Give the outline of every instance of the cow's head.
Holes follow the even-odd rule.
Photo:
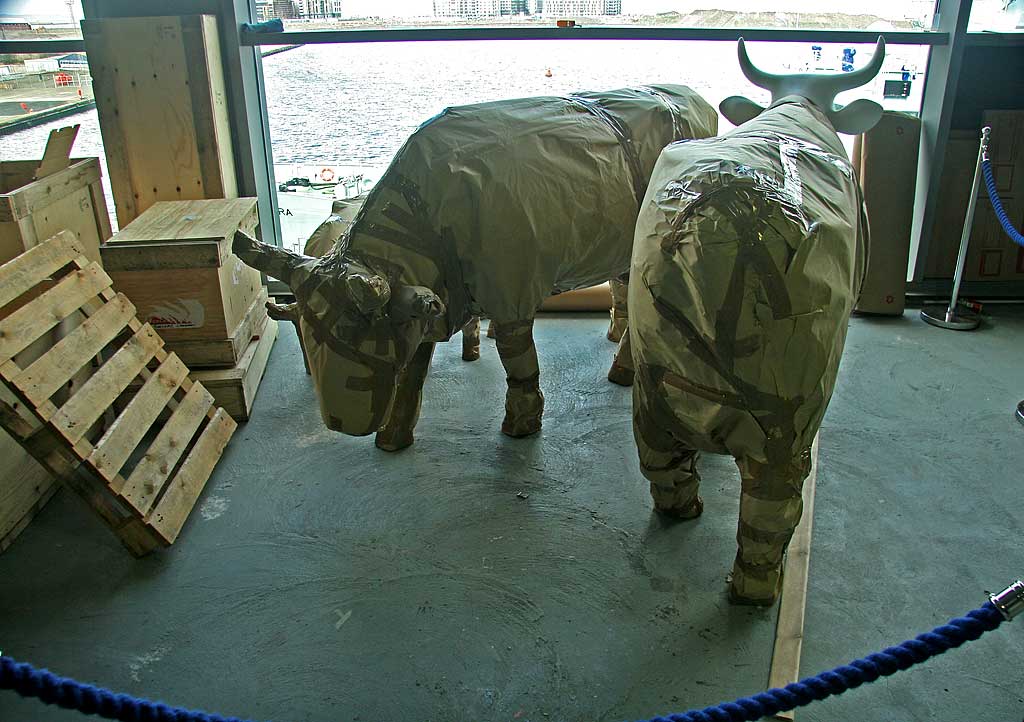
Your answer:
[[[738,42],[739,63],[744,74],[753,84],[771,91],[772,104],[788,96],[798,96],[811,102],[826,115],[836,131],[849,134],[859,134],[873,127],[881,117],[882,109],[877,103],[865,99],[857,100],[840,109],[834,108],[833,100],[838,93],[858,87],[872,80],[881,68],[885,54],[885,40],[879,35],[874,54],[868,64],[861,69],[845,73],[825,75],[804,73],[783,75],[767,73],[755,67],[747,55],[744,41],[741,37]],[[734,124],[739,125],[759,115],[765,108],[746,98],[739,96],[732,96],[722,101],[720,109],[723,115]]]
[[[261,243],[238,231],[234,237],[233,251],[246,263],[289,285],[297,299],[294,311],[299,320],[305,350],[317,390],[323,418],[329,428],[351,435],[365,435],[377,431],[386,419],[393,401],[398,374],[411,359],[430,326],[444,317],[445,307],[440,298],[427,287],[404,285],[394,287],[383,277],[355,259],[346,257],[344,244],[340,243],[323,258],[312,258]]]

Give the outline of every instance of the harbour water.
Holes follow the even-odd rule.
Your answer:
[[[279,182],[306,172],[314,176],[327,167],[336,178],[361,173],[360,189],[372,185],[413,129],[448,106],[538,95],[562,95],[581,90],[598,90],[653,83],[679,83],[691,86],[714,106],[729,95],[740,94],[765,103],[767,92],[753,86],[740,74],[734,42],[572,40],[568,41],[510,41],[424,42],[304,46],[263,59],[272,146]],[[928,49],[915,46],[889,46],[882,76],[869,87],[838,97],[840,103],[858,97],[871,97],[891,109],[918,112]],[[753,43],[748,48],[755,63],[769,71],[784,72],[815,70],[839,72],[844,47],[853,47],[856,68],[869,61],[872,45],[823,45],[817,54],[810,43]],[[75,123],[82,124],[73,155],[103,157],[97,113],[93,110],[0,138],[0,158],[40,158],[51,129]],[[279,193],[285,246],[297,247],[330,209],[331,194]],[[884,79],[902,79],[904,67],[912,80],[908,98],[882,99]],[[722,119],[721,132],[732,126]],[[110,211],[114,206],[106,183]]]

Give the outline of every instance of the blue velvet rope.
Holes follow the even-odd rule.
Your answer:
[[[905,669],[972,640],[996,628],[1005,620],[993,603],[989,602],[981,607],[913,639],[821,674],[786,686],[700,710],[654,718],[646,722],[750,722],[833,696]],[[246,722],[240,719],[173,707],[64,678],[7,657],[0,657],[0,689],[11,689],[23,697],[36,697],[45,703],[124,722]]]
[[[986,159],[981,162],[988,194],[994,210],[1003,228],[1007,234],[1013,241],[1019,245],[1024,246],[1024,236],[1014,227],[1005,210],[997,193],[996,185],[990,161]]]

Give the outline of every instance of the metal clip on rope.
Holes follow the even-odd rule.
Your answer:
[[[1024,581],[1018,580],[1014,584],[997,594],[990,595],[990,602],[995,606],[1008,622],[1020,614],[1024,613]]]

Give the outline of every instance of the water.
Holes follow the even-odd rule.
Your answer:
[[[734,42],[629,41],[583,40],[575,41],[492,41],[390,43],[305,46],[263,59],[272,146],[275,165],[294,164],[362,171],[377,177],[413,129],[448,106],[536,95],[561,95],[580,90],[603,90],[650,83],[677,83],[689,85],[715,106],[725,97],[739,93],[764,104],[769,94],[751,85],[739,71]],[[50,129],[74,123],[82,124],[74,150],[75,156],[99,156],[108,178],[97,117],[94,110],[0,138],[0,158],[40,158]],[[769,71],[794,72],[816,67],[839,69],[844,45],[824,45],[820,62],[815,60],[809,43],[754,43],[748,48],[755,63]],[[840,95],[839,103],[869,96],[891,109],[918,111],[928,49],[914,46],[889,46],[884,71],[897,71],[904,65],[917,71],[910,99],[882,101],[881,78],[868,87]],[[294,215],[283,217],[286,245],[297,246],[330,209],[330,198],[303,205],[291,194],[279,194],[285,212],[294,204]],[[873,46],[855,44],[857,68],[869,59]],[[724,131],[732,126],[723,119],[719,127]],[[114,206],[106,184],[110,212]]]

